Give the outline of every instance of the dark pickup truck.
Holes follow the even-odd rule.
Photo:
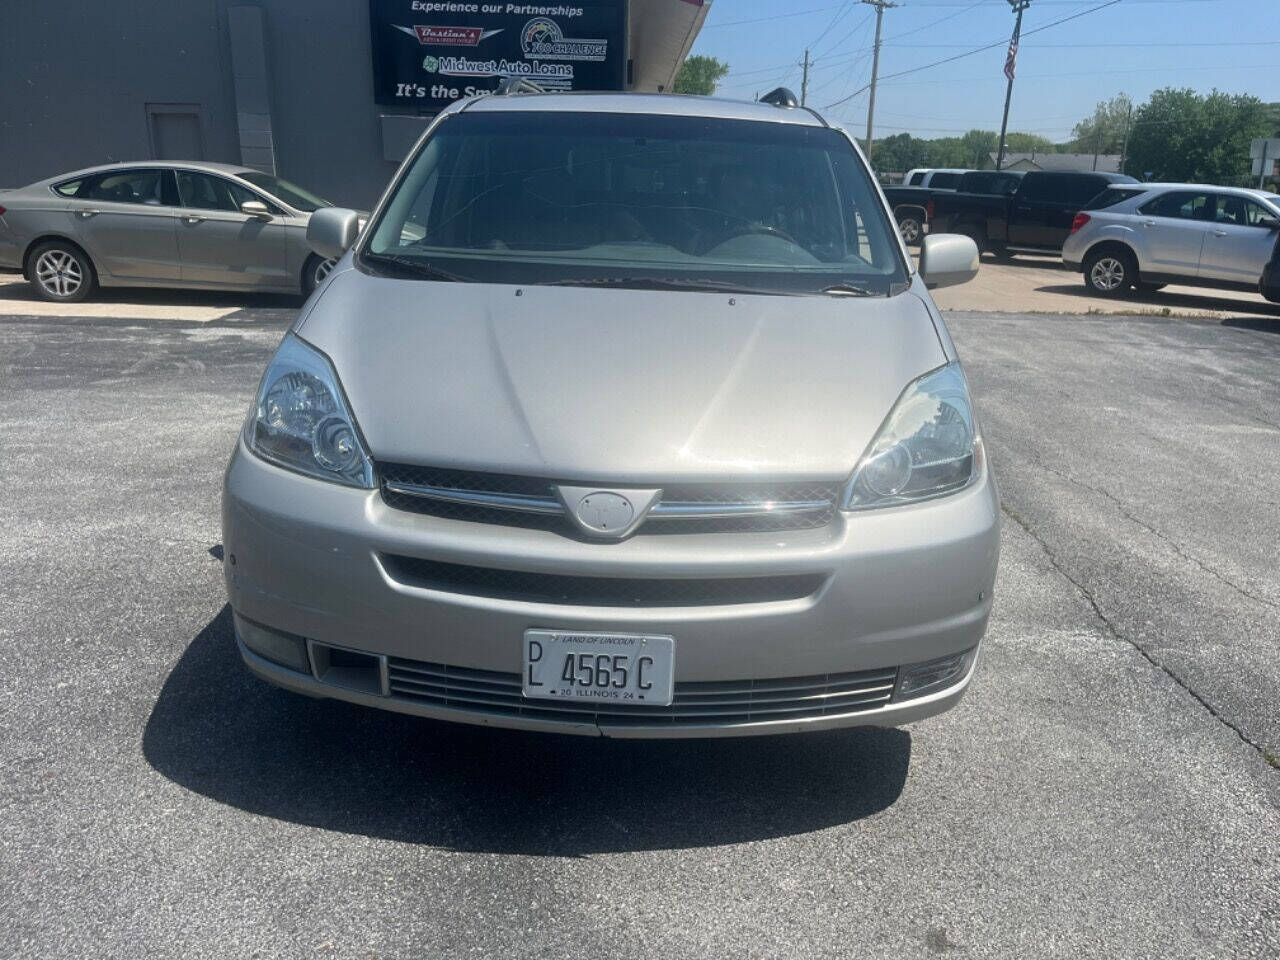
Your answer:
[[[940,196],[952,196],[959,192],[980,194],[1009,195],[1015,191],[1023,175],[1023,171],[968,171],[961,174],[935,174],[935,183],[928,186],[887,186],[883,189],[904,241],[909,244],[919,243],[933,217],[934,199]]]
[[[1116,173],[1031,171],[1026,173],[1012,194],[1000,195],[960,192],[935,195],[929,230],[934,233],[957,233],[970,236],[982,251],[989,251],[1001,256],[1018,252],[1045,253],[1060,252],[1076,213],[1087,206],[1090,200],[1112,184],[1137,182],[1134,178]]]

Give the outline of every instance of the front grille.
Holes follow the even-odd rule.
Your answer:
[[[664,484],[662,499],[650,516],[637,530],[639,535],[738,532],[775,532],[823,528],[834,520],[841,491],[839,482],[729,482]],[[554,481],[550,479],[390,463],[379,464],[383,500],[394,509],[455,520],[552,531],[568,536],[579,536],[578,530],[560,508],[555,496]],[[658,517],[665,507],[698,505],[713,513],[717,507],[808,502],[819,506],[804,512],[763,513],[749,516]],[[513,499],[515,503],[536,501],[552,505],[548,512],[532,512],[514,507],[505,509],[478,503],[463,503],[406,493],[391,488],[399,484],[473,495],[491,495]]]
[[[582,606],[643,607],[684,607],[743,604],[800,599],[818,592],[826,579],[821,573],[759,577],[702,579],[692,578],[613,578],[537,573],[446,563],[399,555],[383,554],[381,560],[390,577],[406,585],[464,595],[530,602]]]
[[[814,718],[871,711],[890,702],[897,677],[897,668],[781,679],[676,683],[671,706],[629,706],[566,702],[523,698],[519,674],[470,669],[392,657],[388,663],[391,696],[403,700],[499,716],[521,716],[610,726],[676,724],[684,726],[715,725]]]

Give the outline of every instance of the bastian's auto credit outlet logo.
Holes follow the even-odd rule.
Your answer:
[[[461,98],[492,92],[504,77],[524,77],[551,91],[623,89],[625,80],[626,0],[583,0],[562,4],[441,0],[370,0],[376,99],[378,103],[410,106],[429,113]]]

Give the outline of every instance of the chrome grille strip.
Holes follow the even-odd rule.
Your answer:
[[[648,513],[647,518],[658,520],[687,520],[720,519],[789,514],[815,513],[831,509],[832,503],[826,500],[806,500],[802,501],[719,502],[659,502]],[[493,509],[552,515],[564,515],[563,505],[554,498],[448,488],[385,480],[384,489],[395,494]]]
[[[563,507],[558,500],[551,497],[542,498],[519,494],[506,494],[439,487],[392,481],[384,481],[383,488],[390,492],[402,495],[453,503],[504,510],[542,514],[564,514]]]

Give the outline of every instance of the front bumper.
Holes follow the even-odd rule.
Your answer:
[[[861,724],[896,725],[946,710],[964,696],[990,612],[999,548],[999,506],[994,482],[985,466],[972,486],[954,496],[907,507],[838,516],[827,528],[783,533],[638,535],[620,543],[585,543],[551,532],[442,519],[390,509],[377,491],[356,490],[292,474],[257,459],[239,444],[226,473],[223,506],[224,571],[231,605],[242,618],[322,644],[398,661],[492,677],[500,684],[521,671],[521,639],[526,628],[666,634],[676,637],[675,686],[733,681],[746,684],[796,677],[819,685],[823,677],[897,668],[973,649],[963,672],[942,689],[856,711],[692,722],[662,716],[615,725],[590,717],[551,717],[514,706],[490,707],[406,698],[387,691],[351,689],[269,661],[240,644],[243,659],[258,676],[298,692],[443,719],[526,729],[636,737],[715,736],[792,732]],[[587,577],[712,579],[821,574],[821,588],[802,598],[692,606],[585,606],[449,592],[402,581],[384,558],[393,555],[492,569]]]

